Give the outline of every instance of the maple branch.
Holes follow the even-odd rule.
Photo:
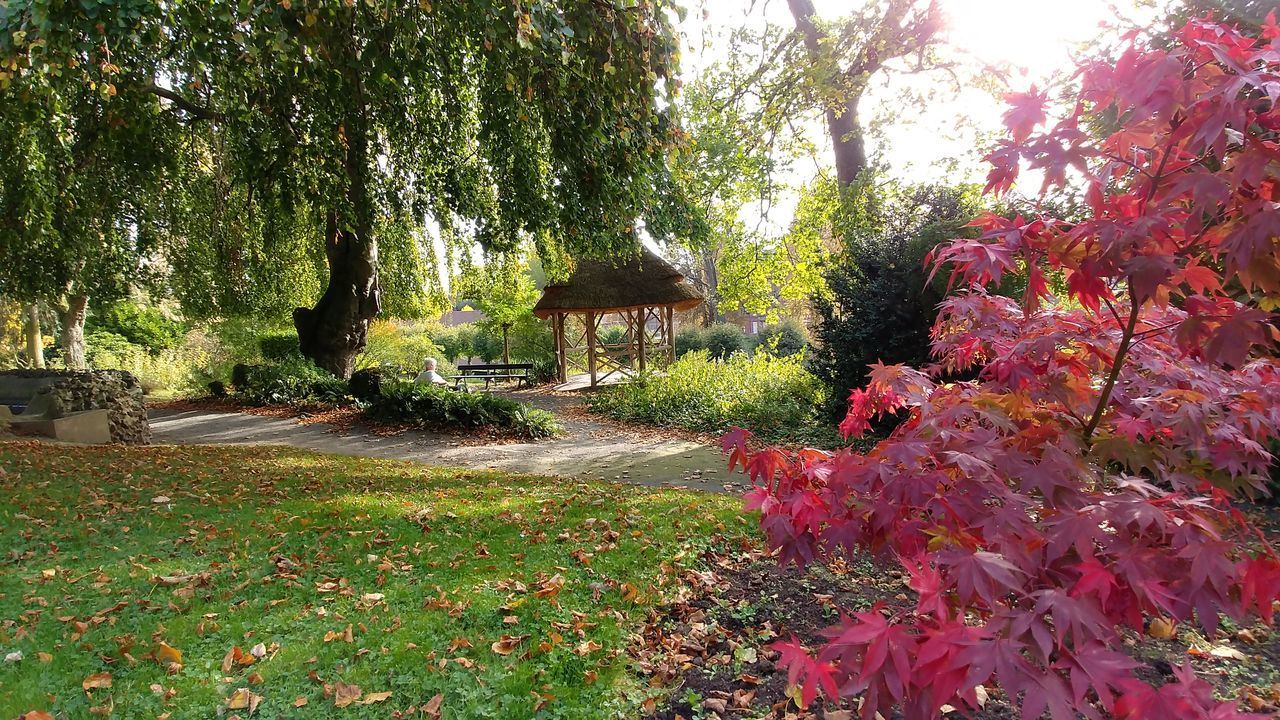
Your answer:
[[[1118,324],[1123,324],[1123,321],[1120,317],[1118,312],[1110,299],[1104,296],[1100,296],[1102,301],[1104,302]]]
[[[1133,339],[1137,322],[1140,312],[1140,304],[1135,301],[1130,287],[1130,311],[1128,320],[1120,341],[1111,369],[1091,418],[1083,433],[1083,439],[1086,445],[1090,445],[1092,436],[1096,430],[1106,409],[1123,364]]]

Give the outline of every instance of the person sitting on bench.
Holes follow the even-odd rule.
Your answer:
[[[437,362],[435,358],[428,357],[424,361],[423,371],[413,380],[417,384],[433,384],[443,386],[448,384],[445,378],[436,372]]]

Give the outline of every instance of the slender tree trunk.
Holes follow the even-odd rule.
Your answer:
[[[344,217],[335,209],[329,210],[326,219],[326,254],[329,267],[329,284],[314,308],[295,308],[293,317],[302,353],[321,367],[342,378],[350,377],[356,358],[365,347],[369,323],[380,311],[380,286],[377,271],[377,251],[373,219],[374,205],[367,181],[371,168],[369,149],[371,131],[366,100],[357,60],[361,53],[353,45],[341,48],[348,54],[344,68],[344,80],[351,93],[348,116],[337,130],[345,144],[344,166],[347,182],[347,205],[351,217]]]
[[[83,294],[68,296],[62,315],[62,326],[61,339],[65,365],[71,369],[83,369],[87,368],[84,330],[87,311],[88,296]]]
[[[502,358],[504,364],[510,364],[509,341],[509,329],[512,325],[509,323],[502,323],[503,343],[503,354]]]
[[[864,138],[858,120],[858,107],[865,83],[857,83],[852,87],[846,87],[844,100],[840,105],[827,107],[825,113],[828,130],[833,146],[838,181],[843,186],[853,183],[867,166]],[[812,0],[787,0],[797,28],[802,34],[809,56],[821,65],[822,54],[831,52],[822,48],[823,33],[815,23],[816,14]],[[843,83],[839,67],[828,68],[830,77],[823,80],[834,85]]]
[[[703,307],[703,327],[710,327],[720,319],[718,303],[718,275],[717,258],[714,250],[703,251],[701,258],[703,281],[706,291]]]
[[[26,306],[25,310],[26,318],[25,328],[26,338],[26,355],[34,368],[46,368],[43,347],[43,339],[41,330],[37,305],[33,303]]]

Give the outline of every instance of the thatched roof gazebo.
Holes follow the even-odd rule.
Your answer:
[[[674,361],[674,311],[697,307],[704,299],[684,278],[680,272],[646,247],[639,254],[623,260],[581,260],[567,281],[548,285],[533,311],[537,317],[552,320],[560,383],[568,382],[571,369],[580,369],[588,374],[592,388],[616,375],[623,376]],[[621,328],[621,336],[606,339],[601,331],[611,326]]]

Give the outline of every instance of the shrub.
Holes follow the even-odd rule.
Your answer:
[[[473,325],[465,324],[439,330],[432,336],[432,340],[441,348],[441,357],[455,364],[459,358],[465,358],[475,355],[474,342],[477,331]]]
[[[348,380],[348,386],[351,396],[363,401],[370,401],[378,397],[381,393],[381,388],[383,380],[381,368],[366,368],[354,372]]]
[[[787,320],[780,323],[768,325],[760,331],[757,337],[759,348],[765,352],[776,357],[787,357],[801,353],[805,350],[808,343],[807,333],[801,324],[793,320]]]
[[[703,350],[707,349],[705,333],[703,329],[698,327],[692,327],[678,331],[675,340],[675,350],[677,357],[679,357],[694,351]]]
[[[497,427],[534,440],[549,437],[560,432],[560,427],[551,413],[499,396],[483,393],[463,393],[437,387],[406,382],[384,383],[381,395],[371,401],[367,411],[371,417],[394,422],[409,423],[423,428],[444,429]]]
[[[199,388],[207,383],[208,379],[201,371],[209,362],[209,353],[203,342],[204,335],[194,330],[179,345],[153,353],[115,333],[96,331],[86,334],[86,358],[90,367],[96,369],[113,369],[126,371],[134,375],[145,392],[149,394],[160,391],[173,392]]]
[[[236,383],[237,396],[249,403],[259,405],[274,405],[345,404],[348,399],[348,388],[346,383],[306,360],[295,360],[262,365],[244,366],[242,382]]]
[[[961,188],[926,186],[885,191],[869,185],[850,189],[833,223],[844,239],[845,252],[832,263],[825,275],[828,293],[814,299],[819,322],[814,326],[817,344],[810,354],[811,369],[828,387],[832,417],[842,416],[850,390],[865,386],[870,363],[879,362],[918,365],[928,362],[930,349],[929,332],[946,289],[939,283],[928,283],[923,258],[936,244],[956,236],[977,210],[971,191]]]
[[[588,397],[590,408],[616,418],[707,432],[723,432],[734,426],[747,427],[774,442],[812,439],[814,427],[818,427],[816,412],[824,400],[823,387],[803,366],[799,357],[775,358],[763,353],[751,356],[739,353],[722,362],[711,359],[707,351],[697,351],[685,355],[669,366],[664,375],[645,375],[631,383],[607,388]],[[836,436],[824,427],[819,442],[828,445]]]
[[[429,330],[418,325],[381,320],[371,322],[366,341],[366,348],[358,359],[358,368],[378,367],[395,376],[414,376],[421,370],[424,360],[429,357],[435,357],[439,363],[438,370],[443,376],[453,372],[452,368],[445,367],[445,350],[433,341]]]
[[[303,358],[300,348],[298,336],[295,332],[281,332],[264,335],[257,339],[257,343],[262,357],[266,360],[273,362],[299,360]]]
[[[115,332],[100,330],[96,330],[85,333],[85,348],[86,360],[90,366],[96,369],[107,369],[123,363],[132,363],[137,356],[146,352],[146,347],[133,343],[127,338]]]
[[[999,688],[1023,718],[1121,717],[1130,720],[1250,718],[1185,665],[1154,685],[1124,647],[1155,615],[1169,628],[1182,622],[1213,638],[1223,623],[1272,622],[1280,592],[1280,558],[1232,500],[1242,491],[1262,488],[1273,458],[1264,448],[1280,435],[1280,369],[1270,308],[1280,301],[1272,227],[1280,172],[1272,159],[1277,117],[1274,26],[1261,41],[1224,25],[1197,21],[1179,32],[1173,48],[1128,47],[1116,61],[1089,61],[1075,76],[1080,98],[1047,126],[1046,93],[1013,94],[1005,120],[1010,132],[990,153],[989,189],[1007,191],[1023,167],[1038,167],[1051,190],[1084,178],[1090,210],[1083,219],[979,217],[974,224],[983,235],[942,245],[934,260],[969,291],[946,299],[933,330],[936,367],[928,373],[898,365],[874,365],[868,386],[852,393],[842,431],[861,435],[874,415],[905,409],[910,417],[868,453],[806,454],[748,450],[744,432],[724,438],[734,464],[746,463],[755,486],[747,501],[783,562],[844,561],[853,552],[870,551],[899,566],[915,595],[913,607],[841,615],[815,655],[793,638],[776,646],[804,705],[819,693],[860,699],[862,716],[941,718],[945,706],[976,713],[978,686]],[[1020,302],[985,291],[1019,267],[1029,280]],[[1050,296],[1048,278],[1055,271],[1068,276],[1063,300]],[[1105,125],[1112,134],[1099,139],[1081,133],[1089,125]],[[968,381],[948,381],[941,372],[976,371]]]
[[[749,345],[747,337],[742,329],[735,325],[727,323],[718,323],[705,329],[703,335],[706,350],[711,358],[719,360],[728,358],[734,354],[747,352]]]
[[[493,363],[502,357],[503,345],[501,334],[487,329],[477,327],[472,340],[472,351],[474,356],[486,363]]]
[[[131,300],[119,300],[94,311],[86,321],[86,333],[110,332],[125,338],[132,344],[140,346],[153,353],[176,347],[182,340],[187,328],[182,322],[168,318],[157,308],[141,306]]]

